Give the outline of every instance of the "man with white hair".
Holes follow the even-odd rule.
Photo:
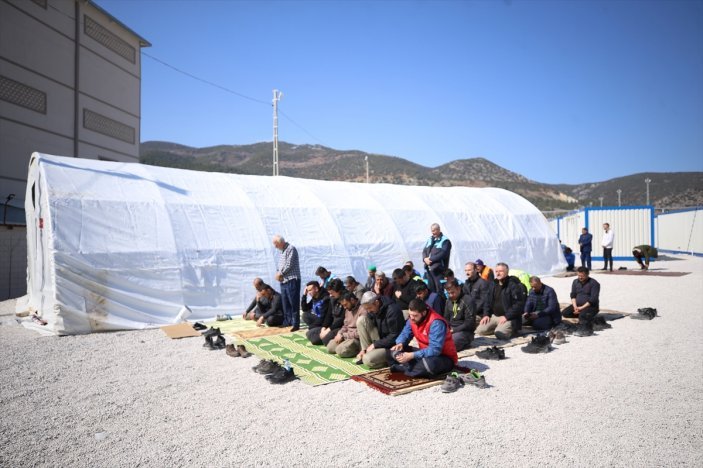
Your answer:
[[[292,326],[291,332],[299,330],[300,324],[300,314],[299,310],[300,298],[300,280],[301,276],[300,271],[298,253],[295,247],[290,244],[280,235],[273,236],[273,244],[275,248],[281,251],[281,255],[279,259],[278,270],[275,275],[275,279],[281,283],[281,296],[283,305],[284,317],[283,326]]]
[[[367,291],[362,297],[361,304],[366,310],[367,314],[359,317],[356,324],[360,342],[361,350],[357,356],[357,363],[362,363],[373,369],[384,367],[388,365],[387,350],[396,344],[396,339],[403,329],[405,324],[405,318],[401,309],[391,297],[380,296],[371,291]]]
[[[452,245],[450,240],[442,233],[439,224],[435,223],[431,225],[431,235],[426,243],[422,253],[423,261],[427,275],[429,290],[438,294],[443,293],[443,287],[441,282],[444,272],[449,266],[449,262]]]

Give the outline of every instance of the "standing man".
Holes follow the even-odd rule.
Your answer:
[[[449,325],[441,315],[430,310],[424,302],[418,299],[413,299],[409,307],[409,317],[401,333],[395,340],[395,344],[391,349],[391,372],[402,372],[411,377],[432,377],[451,371],[458,360],[457,353]],[[410,347],[409,344],[414,336],[420,349]]]
[[[604,233],[602,238],[602,242],[604,263],[603,271],[608,270],[608,262],[610,265],[609,269],[612,273],[613,269],[613,259],[612,255],[614,240],[614,233],[610,226],[608,222],[603,224]]]
[[[283,326],[292,326],[291,332],[299,330],[300,324],[300,315],[299,311],[300,297],[300,273],[298,253],[295,247],[290,244],[280,235],[273,236],[273,244],[275,248],[281,251],[281,255],[279,259],[278,270],[275,275],[275,279],[281,282],[281,296],[283,304],[284,319]]]
[[[442,285],[441,281],[443,277],[444,271],[448,268],[451,250],[451,242],[441,231],[439,224],[435,223],[431,225],[431,235],[426,244],[423,250],[423,260],[427,274],[430,291],[435,292],[439,294],[443,293]]]
[[[580,248],[581,256],[581,267],[587,267],[590,271],[592,268],[591,258],[592,246],[592,240],[593,236],[589,233],[587,228],[584,227],[578,241]]]

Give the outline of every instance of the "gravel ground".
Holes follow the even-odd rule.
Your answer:
[[[661,316],[650,322],[624,319],[613,322],[613,328],[587,338],[574,337],[547,355],[527,355],[517,347],[506,349],[506,361],[466,361],[484,371],[491,389],[464,388],[453,394],[442,394],[438,387],[391,398],[352,380],[313,388],[298,381],[275,387],[250,370],[258,358],[240,359],[202,349],[200,338],[168,340],[159,329],[66,337],[43,337],[16,324],[13,300],[0,304],[0,466],[349,466],[593,466],[703,466],[703,306],[703,259],[672,255],[655,267],[694,273],[680,278],[594,275],[602,285],[600,307],[634,312],[638,307],[657,307]],[[556,289],[561,301],[566,303],[573,278],[549,278],[544,281]]]

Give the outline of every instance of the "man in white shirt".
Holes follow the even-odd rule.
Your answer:
[[[603,256],[605,264],[602,270],[604,271],[608,270],[608,264],[610,265],[609,269],[612,273],[613,269],[613,261],[612,254],[614,239],[614,232],[610,227],[609,223],[604,223],[603,227],[604,231],[602,238]]]

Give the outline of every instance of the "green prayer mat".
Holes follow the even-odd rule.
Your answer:
[[[303,382],[315,386],[349,379],[353,375],[359,375],[369,372],[369,368],[363,365],[355,365],[355,358],[341,358],[335,354],[329,354],[325,346],[312,345],[306,337],[302,330],[294,333],[254,338],[245,341],[244,345],[248,351],[263,359],[274,360],[281,363],[287,358],[292,365],[295,373]]]
[[[248,330],[253,330],[257,329],[256,321],[252,320],[244,320],[239,316],[232,319],[233,320],[216,321],[204,322],[204,326],[205,325],[209,327],[219,328],[223,334],[229,334],[233,332]]]

